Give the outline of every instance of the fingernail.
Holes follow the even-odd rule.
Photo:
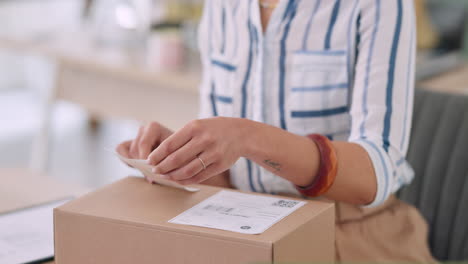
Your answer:
[[[152,168],[152,172],[156,174],[158,174],[158,168],[154,167],[156,168]]]
[[[166,175],[161,175],[159,176],[163,179],[169,180],[170,178],[170,176]]]

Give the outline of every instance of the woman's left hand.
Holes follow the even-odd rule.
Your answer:
[[[249,122],[247,119],[219,117],[203,119],[192,121],[164,141],[149,155],[148,160],[149,164],[155,166],[153,172],[161,175],[165,178],[175,181],[181,184],[194,184],[199,183],[213,176],[220,174],[228,169],[243,155],[245,138],[248,134]]]

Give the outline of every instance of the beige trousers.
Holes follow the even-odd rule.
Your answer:
[[[336,203],[336,256],[337,262],[380,262],[393,262],[432,263],[437,261],[432,257],[428,247],[428,229],[427,224],[416,208],[397,199],[396,197],[392,196],[381,206],[374,208],[364,208],[341,203]]]

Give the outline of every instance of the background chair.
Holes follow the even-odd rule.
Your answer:
[[[415,171],[415,179],[411,184],[400,191],[399,198],[419,208],[429,225],[429,241],[432,254],[440,261],[455,261],[468,260],[468,96],[439,93],[421,89],[416,90],[411,140],[408,152],[408,159]]]

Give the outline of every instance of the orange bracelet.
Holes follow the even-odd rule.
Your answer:
[[[309,197],[315,197],[320,196],[328,191],[332,185],[336,177],[337,171],[337,157],[336,152],[331,141],[326,137],[322,135],[316,134],[312,134],[307,137],[311,139],[316,143],[320,153],[320,165],[317,174],[311,185],[305,187],[297,186],[296,185],[296,189],[302,194]]]

